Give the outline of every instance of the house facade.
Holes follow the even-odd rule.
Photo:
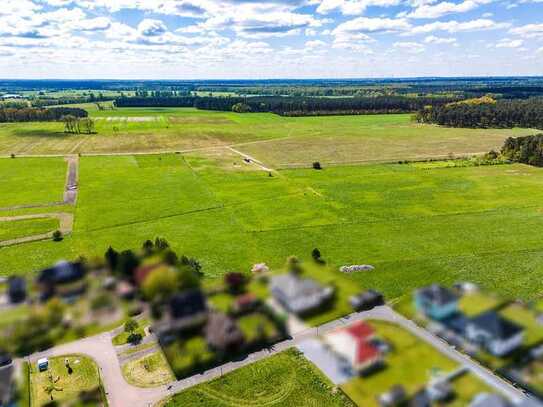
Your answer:
[[[323,286],[310,279],[300,277],[291,273],[287,273],[272,278],[270,285],[270,290],[273,297],[289,311],[299,315],[313,311],[321,306],[333,297],[334,291],[333,287]]]
[[[437,320],[443,320],[455,314],[458,310],[458,296],[450,290],[437,284],[419,289],[415,293],[414,300],[416,309],[428,317]]]

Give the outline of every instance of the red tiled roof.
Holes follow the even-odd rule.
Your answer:
[[[374,335],[375,331],[369,324],[363,321],[357,321],[344,329],[351,335],[358,340],[365,340]]]
[[[379,356],[380,352],[376,347],[369,343],[363,340],[359,340],[357,344],[356,363],[358,364],[362,364],[371,360]]]

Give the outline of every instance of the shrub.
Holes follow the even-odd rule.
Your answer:
[[[128,319],[125,323],[124,327],[124,331],[128,333],[132,333],[137,330],[139,326],[138,322],[133,319]]]
[[[317,170],[321,170],[322,168],[321,163],[317,161],[318,162],[313,162],[312,167],[313,165],[313,169]]]
[[[141,334],[139,333],[132,333],[128,336],[127,341],[127,342],[133,345],[135,345],[139,344],[142,340],[143,338]]]
[[[63,239],[63,235],[61,231],[59,230],[55,230],[52,235],[52,236],[53,241],[61,241]]]

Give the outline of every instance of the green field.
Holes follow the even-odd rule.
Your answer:
[[[59,222],[56,219],[45,218],[41,219],[34,219],[0,222],[0,241],[15,239],[22,237],[47,233],[58,229]]]
[[[251,406],[302,406],[353,406],[341,392],[333,392],[332,385],[320,372],[295,350],[286,351],[254,363],[206,383],[195,386],[178,394],[162,405],[168,407],[197,405],[202,407]]]
[[[532,282],[543,274],[542,227],[543,170],[523,165],[510,165],[425,169],[400,164],[332,167],[321,171],[299,169],[278,171],[271,178],[267,172],[251,170],[233,159],[231,155],[195,154],[189,155],[82,157],[80,165],[80,192],[75,210],[75,230],[61,242],[42,241],[0,249],[3,272],[29,272],[63,258],[102,255],[109,245],[122,249],[139,247],[144,240],[160,235],[166,238],[177,251],[199,259],[207,276],[212,277],[236,270],[247,271],[254,263],[264,261],[274,268],[282,266],[286,257],[292,254],[307,258],[314,247],[318,247],[333,268],[345,264],[373,264],[377,269],[371,273],[356,273],[349,277],[364,287],[372,286],[384,290],[389,297],[400,295],[408,290],[436,280],[449,284],[459,280],[471,280],[507,296],[519,296],[529,300],[540,292]],[[12,203],[24,204],[24,197]],[[27,159],[15,159],[23,164]]]
[[[492,148],[498,148],[507,136],[533,133],[529,130],[489,130],[447,129],[413,123],[409,115],[384,115],[287,118],[268,113],[242,114],[223,112],[202,111],[190,108],[123,108],[112,110],[97,110],[94,105],[83,105],[96,120],[96,135],[64,135],[62,123],[12,123],[0,124],[0,154],[55,154],[174,151],[207,148],[215,146],[240,145],[244,151],[275,167],[297,164],[306,165],[318,160],[325,163],[407,159],[419,157],[486,152]]]

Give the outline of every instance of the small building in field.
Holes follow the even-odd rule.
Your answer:
[[[524,329],[515,323],[503,317],[494,311],[487,311],[469,320],[466,327],[466,338],[471,341],[482,346],[492,354],[496,356],[505,356],[521,346],[524,338]]]
[[[451,290],[437,284],[435,284],[420,289],[415,292],[415,306],[418,311],[430,318],[437,320],[443,320],[455,314],[458,310],[458,296]]]
[[[327,286],[323,286],[311,279],[306,278],[302,278],[292,273],[287,273],[271,278],[270,289],[272,296],[283,306],[289,311],[298,315],[306,314],[317,309],[322,306],[328,301],[333,298],[334,292],[333,287]]]
[[[377,291],[370,289],[360,294],[350,297],[349,301],[354,310],[359,311],[369,310],[377,306],[381,306],[385,303],[383,294]]]
[[[85,278],[86,274],[83,264],[79,262],[60,261],[52,267],[39,272],[37,280],[37,284],[41,293],[40,297],[42,301],[47,300],[53,296],[58,296],[67,299],[73,298],[85,292],[87,285]]]
[[[355,372],[359,373],[363,373],[382,362],[382,355],[379,349],[370,342],[376,336],[373,327],[364,321],[358,321],[347,327],[338,329],[326,335],[325,341],[330,348],[340,357],[348,363]]]
[[[17,276],[13,276],[8,279],[8,287],[7,294],[10,302],[14,304],[24,302],[26,298],[27,294],[27,287],[26,280],[22,277]]]

